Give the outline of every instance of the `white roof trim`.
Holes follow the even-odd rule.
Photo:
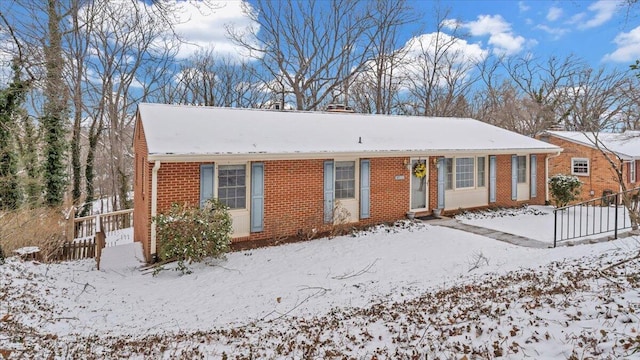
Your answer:
[[[446,157],[459,156],[480,156],[483,154],[489,155],[520,154],[554,154],[559,153],[563,150],[559,148],[557,149],[514,149],[496,150],[492,149],[468,150],[456,150],[422,151],[410,152],[406,151],[388,152],[371,152],[349,153],[325,152],[327,153],[269,154],[260,154],[256,153],[252,154],[149,154],[148,161],[152,162],[157,160],[163,162],[177,162],[196,161],[200,162],[215,161],[255,161],[288,160],[323,159],[327,159],[346,156],[360,158],[404,157],[415,157],[442,156]]]

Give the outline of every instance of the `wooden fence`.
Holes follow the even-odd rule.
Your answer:
[[[106,245],[106,234],[110,232],[131,227],[133,226],[133,209],[129,209],[119,211],[76,218],[72,219],[72,223],[73,231],[68,233],[73,234],[73,238],[65,242],[60,248],[53,260],[64,261],[92,258],[96,259],[98,269],[100,269],[100,261],[102,250]]]
[[[96,258],[96,249],[97,243],[95,237],[91,238],[77,241],[66,242],[62,244],[62,248],[59,248],[58,253],[54,256],[54,260],[59,261],[66,261],[83,259],[88,258]]]
[[[98,220],[102,231],[106,233],[117,230],[132,227],[133,225],[133,209],[128,209],[107,213],[75,218],[73,220],[73,239],[92,237],[97,232],[96,228]]]

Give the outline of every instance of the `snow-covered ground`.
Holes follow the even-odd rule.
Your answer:
[[[167,270],[154,277],[150,272],[140,270],[142,256],[139,244],[130,243],[105,249],[99,272],[93,260],[51,264],[40,264],[12,259],[0,267],[0,359],[4,350],[16,357],[151,358],[223,358],[376,358],[410,358],[416,354],[429,358],[492,358],[502,355],[511,358],[608,358],[633,357],[632,351],[640,346],[639,324],[640,298],[640,265],[637,259],[610,266],[637,255],[640,246],[636,238],[586,245],[548,249],[520,247],[457,230],[419,223],[400,222],[391,227],[378,227],[368,232],[331,239],[322,239],[227,254],[227,259],[192,265],[192,275]],[[479,226],[496,227],[543,241],[535,235],[553,227],[552,215],[511,214],[500,217],[468,220]]]
[[[547,243],[552,244],[554,239],[554,219],[553,206],[529,206],[517,209],[502,209],[474,212],[462,214],[455,217],[462,223],[484,227],[522,236]],[[558,217],[557,239],[568,238],[585,239],[602,238],[613,234],[616,211],[615,207],[579,207],[559,212]],[[630,220],[627,212],[621,205],[618,209],[618,221],[622,225],[630,228]],[[620,234],[630,231],[629,229],[619,230]]]

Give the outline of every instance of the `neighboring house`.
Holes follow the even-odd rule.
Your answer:
[[[639,186],[637,173],[640,157],[640,131],[629,131],[622,133],[555,131],[546,131],[539,136],[540,140],[562,147],[564,151],[558,156],[549,158],[549,177],[557,174],[576,175],[582,183],[581,194],[581,200],[587,200],[600,197],[605,193],[615,193],[620,191],[621,187],[616,173],[605,156],[596,146],[596,138],[601,149],[605,149],[609,156],[623,172],[623,176],[626,188],[631,189]]]
[[[155,226],[151,220],[153,216],[168,209],[172,203],[201,204],[209,198],[218,198],[228,205],[233,219],[234,241],[269,241],[312,233],[326,233],[337,220],[360,226],[403,219],[409,211],[428,216],[436,208],[446,211],[493,206],[515,206],[523,204],[544,204],[546,197],[546,158],[561,152],[559,147],[472,119],[394,116],[345,113],[260,110],[152,104],[140,104],[137,112],[134,139],[135,160],[134,237],[143,244],[148,261],[156,251]],[[415,170],[418,163],[424,165],[424,178],[417,177]],[[333,215],[337,207],[343,216],[338,220]]]

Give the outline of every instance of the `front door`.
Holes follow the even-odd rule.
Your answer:
[[[428,201],[428,171],[427,160],[412,160],[411,163],[411,205],[411,210],[426,209]]]

